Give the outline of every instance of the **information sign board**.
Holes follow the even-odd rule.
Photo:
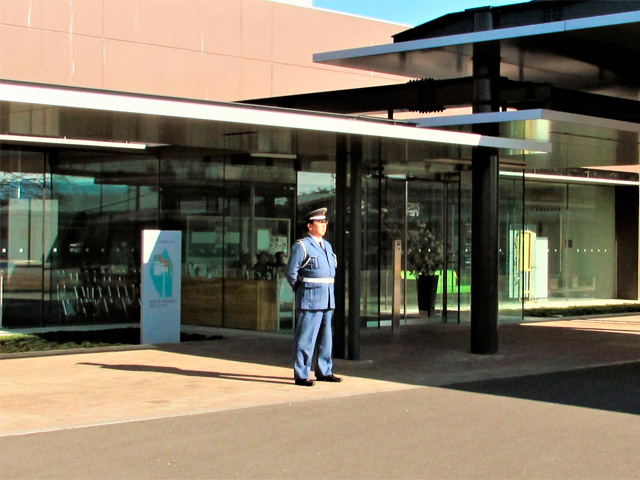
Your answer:
[[[142,234],[141,305],[141,344],[172,343],[180,343],[181,307],[182,231],[144,230]]]

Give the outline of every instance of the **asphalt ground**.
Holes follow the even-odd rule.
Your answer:
[[[0,362],[0,479],[30,478],[78,479],[307,478],[608,478],[617,479],[640,477],[640,317],[629,316],[504,325],[500,327],[500,352],[494,356],[469,354],[469,326],[435,324],[402,328],[397,334],[384,329],[363,331],[360,361],[336,360],[336,373],[346,379],[340,384],[320,383],[310,388],[293,385],[291,366],[291,338],[277,335],[226,335],[220,340],[55,355],[5,356]]]

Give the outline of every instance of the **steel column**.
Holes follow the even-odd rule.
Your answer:
[[[345,268],[348,264],[346,252],[346,240],[345,219],[347,212],[347,165],[348,161],[347,148],[347,135],[339,134],[336,140],[336,187],[335,218],[331,227],[334,251],[338,259],[338,268],[336,273],[335,288],[336,307],[334,312],[333,353],[335,358],[346,358],[346,324],[345,319],[346,313],[345,300],[346,272]]]
[[[471,271],[471,353],[496,354],[498,350],[498,162],[498,155],[484,149],[475,149],[473,153],[472,198],[472,248]]]
[[[348,360],[360,360],[360,286],[362,243],[362,173],[363,169],[362,162],[362,137],[351,136],[350,143],[350,210],[349,263],[348,267],[349,275],[349,286],[348,290],[349,306],[348,329]]]
[[[475,147],[472,153],[472,217],[471,300],[471,353],[493,354],[498,352],[498,305],[499,187],[498,182],[499,158],[497,149]],[[481,42],[473,45],[473,70],[474,92],[473,113],[481,113],[498,111],[498,87],[500,71],[500,47],[498,42]],[[490,10],[483,10],[475,13],[475,31],[488,30],[493,28],[492,15]],[[499,136],[499,127],[495,124],[476,125],[473,132],[485,135]]]

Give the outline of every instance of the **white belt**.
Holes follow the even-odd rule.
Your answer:
[[[305,283],[311,283],[330,284],[334,284],[335,279],[333,278],[315,278],[303,277],[302,280]]]

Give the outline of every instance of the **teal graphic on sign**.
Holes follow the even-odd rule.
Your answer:
[[[142,235],[141,315],[141,344],[174,343],[180,342],[181,324],[181,276],[182,254],[182,231],[143,230]]]
[[[164,249],[161,254],[154,255],[149,265],[149,272],[155,289],[160,298],[168,298],[172,296],[173,290],[173,263],[166,249]]]

